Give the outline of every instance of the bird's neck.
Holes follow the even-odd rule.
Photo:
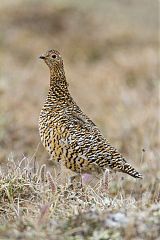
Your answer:
[[[49,93],[54,95],[58,97],[59,99],[61,96],[65,96],[70,95],[68,89],[68,84],[66,80],[65,73],[63,68],[60,69],[56,68],[58,69],[54,69],[50,70],[50,88]]]
[[[68,88],[68,84],[66,80],[65,73],[63,65],[61,66],[57,66],[55,65],[54,67],[50,69],[50,87],[58,86],[64,88],[62,89],[66,89]]]

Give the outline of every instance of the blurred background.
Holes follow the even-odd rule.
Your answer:
[[[36,157],[38,161],[45,162],[48,156],[41,144],[38,129],[38,119],[40,111],[47,94],[49,83],[49,72],[47,66],[38,59],[39,55],[52,48],[60,51],[63,56],[66,74],[72,95],[85,113],[89,115],[110,141],[116,147],[136,166],[141,166],[141,171],[150,174],[154,177],[158,172],[159,157],[158,148],[158,52],[158,1],[144,0],[122,0],[102,1],[90,0],[86,1],[48,0],[44,1],[38,0],[7,0],[0,3],[0,164],[4,164],[10,156],[16,159],[20,159],[24,157]]]

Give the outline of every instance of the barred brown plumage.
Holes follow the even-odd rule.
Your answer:
[[[62,57],[58,51],[54,50],[50,50],[40,57],[48,66],[50,70],[50,86],[47,98],[41,111],[39,119],[39,130],[41,139],[44,146],[54,160],[59,161],[61,160],[67,168],[77,173],[88,173],[104,171],[107,167],[112,170],[126,173],[136,178],[142,178],[142,175],[134,169],[116,149],[106,140],[97,127],[82,111],[75,102],[71,96],[68,89],[68,84],[65,75]]]

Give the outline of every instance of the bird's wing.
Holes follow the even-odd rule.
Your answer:
[[[73,147],[74,150],[75,148],[77,152],[86,156],[91,160],[99,158],[105,158],[104,154],[107,142],[96,126],[95,124],[90,124],[90,121],[81,115],[74,112],[66,114],[66,119],[65,126],[67,133],[67,142],[65,138],[65,140],[68,145]],[[106,152],[105,154],[108,156],[110,154]]]

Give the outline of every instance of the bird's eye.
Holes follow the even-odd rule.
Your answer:
[[[53,53],[52,58],[55,59],[56,57],[55,53],[54,55]]]

